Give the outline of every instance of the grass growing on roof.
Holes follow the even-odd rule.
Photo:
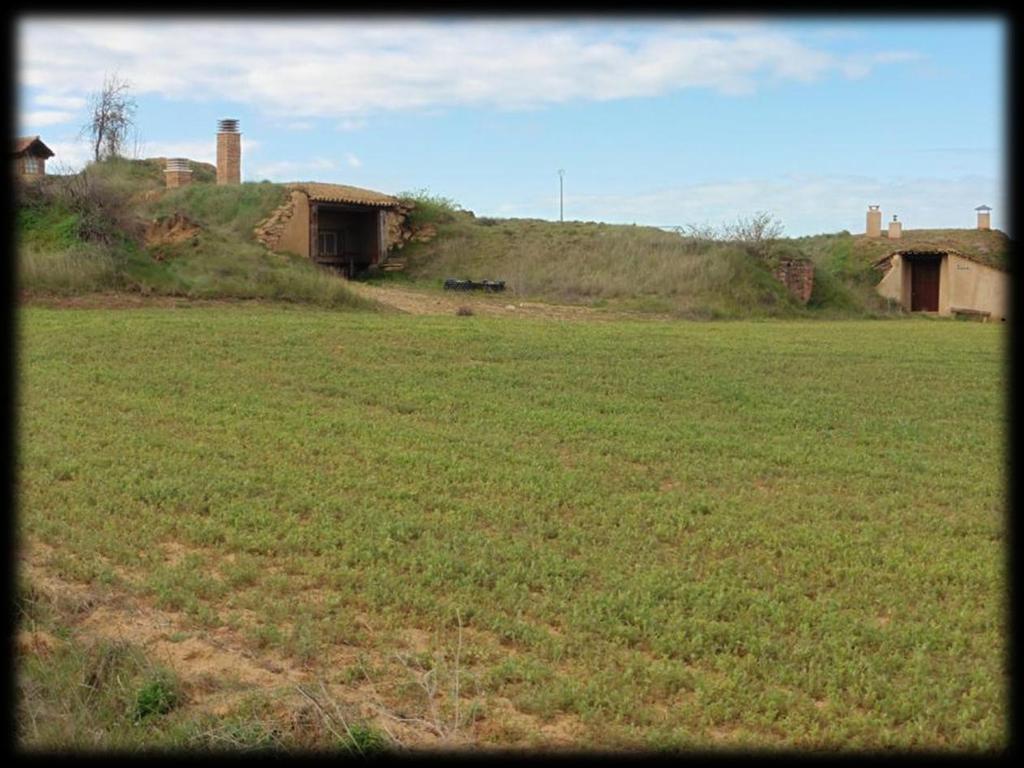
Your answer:
[[[530,738],[487,707],[501,698],[538,723],[570,727],[579,745],[993,749],[1007,744],[1006,654],[1004,330],[998,326],[935,321],[705,324],[504,322],[487,317],[400,317],[237,308],[110,312],[28,309],[22,314],[19,383],[19,536],[53,546],[61,575],[87,581],[114,571],[118,586],[192,618],[198,631],[225,624],[246,630],[253,648],[274,647],[341,677],[330,656],[341,645],[377,655],[376,685],[405,675],[394,660],[409,629],[448,637],[464,623],[463,685],[482,692],[485,742],[504,743]],[[171,561],[161,547],[176,541],[190,555]]]

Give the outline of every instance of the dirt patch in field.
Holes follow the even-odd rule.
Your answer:
[[[20,552],[20,575],[55,607],[76,636],[86,641],[123,641],[143,650],[151,661],[172,669],[182,684],[189,709],[223,718],[241,710],[255,693],[272,704],[276,720],[294,724],[307,720],[310,708],[328,711],[339,706],[348,718],[367,722],[389,736],[396,745],[415,749],[509,747],[573,748],[585,738],[585,727],[575,716],[559,715],[547,722],[517,710],[507,698],[469,691],[468,680],[460,701],[464,715],[475,701],[484,704],[482,716],[456,726],[451,716],[451,701],[432,700],[426,689],[416,687],[427,679],[424,670],[399,660],[398,655],[375,649],[335,644],[323,655],[321,669],[313,669],[272,648],[254,649],[242,630],[225,625],[201,626],[185,612],[158,609],[152,601],[111,586],[77,583],[55,576],[47,564],[56,551],[39,543]],[[437,640],[422,629],[410,628],[400,632],[407,653],[437,655]],[[21,631],[16,640],[22,651],[44,656],[58,640],[42,631]],[[193,550],[168,542],[162,548],[171,562],[188,555]],[[478,632],[465,629],[466,642],[487,642]],[[242,609],[246,615],[243,625],[258,623],[262,618]]]

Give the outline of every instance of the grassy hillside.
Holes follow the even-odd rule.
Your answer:
[[[832,251],[842,252],[849,236],[823,236],[812,246],[799,240],[782,239],[769,245],[763,258],[754,257],[742,243],[683,236],[655,228],[594,223],[484,218],[435,203],[420,225],[430,224],[438,231],[435,238],[425,243],[413,242],[401,253],[407,264],[406,274],[395,279],[434,284],[447,277],[505,280],[514,295],[563,302],[578,302],[671,313],[685,317],[796,316],[864,316],[888,314],[894,310],[872,291],[870,269],[843,268],[842,259]],[[770,273],[779,258],[810,257],[816,262],[815,290],[807,307],[800,307]]]
[[[283,186],[267,182],[225,186],[197,181],[185,188],[168,190],[163,186],[161,161],[117,161],[95,164],[75,176],[50,177],[23,190],[18,211],[20,289],[26,292],[68,294],[92,291],[117,290],[208,298],[257,298],[304,302],[333,307],[367,307],[370,303],[352,293],[341,278],[297,257],[269,252],[253,238],[253,227],[287,198]],[[147,224],[174,216],[183,224],[176,238],[147,238]],[[205,178],[202,166],[197,164],[199,180]]]
[[[437,281],[447,277],[504,279],[514,294],[557,301],[597,303],[611,301],[630,307],[708,317],[744,314],[778,314],[793,309],[784,288],[738,248],[687,244],[678,236],[652,228],[573,222],[560,224],[536,220],[493,220],[458,214],[450,221],[439,224],[437,237],[430,242],[413,244],[405,256],[410,279]]]
[[[379,705],[381,711],[441,724],[481,744],[526,746],[563,737],[578,747],[994,750],[1007,744],[1005,328],[997,325],[903,322],[568,323],[476,317],[401,317],[262,307],[130,311],[26,309],[19,348],[19,541],[68,596],[87,590],[72,630],[123,627],[176,661],[186,704],[165,721],[216,708],[227,722],[248,712],[250,694],[273,698],[299,681],[322,679],[335,697]],[[114,742],[124,726],[90,721],[66,735],[40,709],[20,710],[19,738],[50,749]],[[208,639],[281,666],[282,674],[233,678],[234,667],[203,677]],[[76,664],[67,673],[36,663],[31,676],[53,694],[24,698],[29,707],[85,697]],[[112,700],[124,711],[148,677]],[[454,671],[461,669],[461,710],[454,710]]]

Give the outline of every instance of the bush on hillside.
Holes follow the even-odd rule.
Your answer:
[[[47,176],[36,183],[25,185],[21,192],[19,203],[29,216],[55,211],[68,215],[73,220],[72,231],[75,238],[82,242],[112,247],[128,242],[141,243],[143,224],[132,208],[130,189],[110,178],[102,169],[91,165],[78,174],[63,176]]]
[[[741,243],[751,255],[761,259],[766,259],[769,255],[772,244],[781,237],[784,230],[782,223],[768,212],[760,211],[749,217],[741,217],[735,223],[724,228],[726,239]]]
[[[707,247],[716,242],[729,242],[741,244],[750,255],[763,260],[770,258],[772,245],[781,238],[784,230],[783,223],[769,213],[761,211],[749,217],[739,217],[735,223],[722,225],[720,228],[710,224],[686,224],[680,234],[693,247]]]
[[[426,224],[443,224],[455,221],[457,213],[462,210],[460,205],[452,199],[431,193],[426,189],[419,190],[400,193],[398,197],[404,203],[412,205],[412,209],[409,215],[409,220],[414,227]]]

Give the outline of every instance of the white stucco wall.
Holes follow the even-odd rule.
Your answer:
[[[945,269],[941,279],[948,276],[948,301],[943,306],[940,281],[940,313],[945,314],[957,308],[972,309],[989,312],[992,319],[1002,320],[1009,315],[1009,277],[1007,273],[963,258],[951,253],[945,260]]]

